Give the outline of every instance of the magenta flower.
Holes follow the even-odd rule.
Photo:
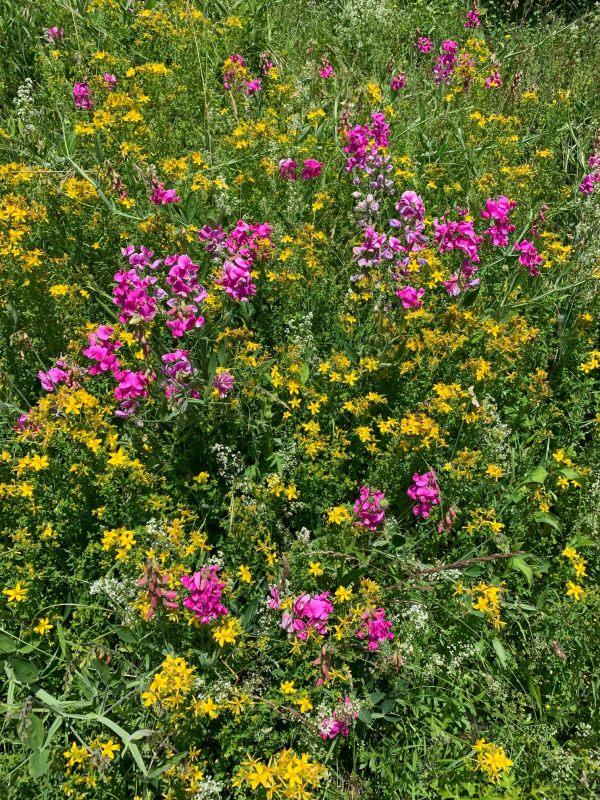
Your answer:
[[[353,509],[354,513],[358,518],[354,525],[365,527],[370,531],[375,531],[385,522],[385,510],[381,507],[381,503],[385,499],[383,491],[371,489],[362,485],[360,489],[360,496],[355,502]]]
[[[159,182],[154,182],[154,188],[150,198],[151,202],[157,205],[165,205],[180,202],[180,198],[177,196],[176,189],[165,189],[163,183]]]
[[[393,76],[390,83],[390,87],[392,91],[396,92],[406,87],[406,76],[400,72]]]
[[[290,158],[279,160],[279,167],[280,177],[285,180],[297,180],[297,169],[298,165],[296,161]]]
[[[430,52],[433,46],[433,43],[431,39],[427,37],[418,37],[416,45],[418,49],[421,53],[426,54]]]
[[[514,250],[520,253],[519,262],[522,266],[527,267],[531,277],[537,277],[540,273],[539,266],[543,263],[543,259],[538,253],[534,243],[524,240],[514,246]]]
[[[464,27],[468,29],[469,28],[473,28],[480,27],[479,11],[476,5],[472,9],[468,11],[467,16]]]
[[[457,42],[450,40],[444,40],[441,45],[443,53],[439,55],[436,63],[434,67],[434,75],[436,84],[448,84],[455,68],[457,59],[456,55],[458,48]]]
[[[54,26],[46,29],[46,35],[49,42],[61,41],[64,37],[64,29]]]
[[[261,82],[261,78],[257,78],[249,80],[245,84],[245,92],[247,96],[249,96],[261,90],[262,86]]]
[[[280,607],[280,596],[278,587],[275,585],[270,586],[270,596],[267,601],[267,605],[269,609],[274,610],[278,610]]]
[[[95,362],[95,365],[89,368],[90,375],[96,375],[107,372],[114,372],[119,369],[119,362],[115,354],[122,344],[119,340],[111,341],[111,337],[114,332],[113,326],[108,326],[100,325],[96,330],[88,334],[89,346],[82,351],[86,357]]]
[[[472,262],[479,263],[478,247],[483,239],[475,233],[473,222],[469,220],[449,221],[444,220],[440,223],[436,218],[433,222],[434,230],[434,236],[439,248],[440,253],[457,249],[463,252]]]
[[[218,372],[213,378],[212,385],[218,392],[221,399],[226,398],[228,394],[232,389],[234,385],[235,379],[231,373],[225,370]]]
[[[156,375],[146,372],[117,369],[113,371],[114,378],[119,382],[114,391],[115,397],[119,400],[130,400],[139,397],[147,397],[149,393],[147,387],[149,382],[153,381]]]
[[[331,715],[325,716],[319,720],[319,734],[323,740],[332,739],[336,738],[340,733],[344,738],[349,735],[350,726],[358,717],[358,711],[353,704],[349,696],[345,696],[339,703]]]
[[[600,174],[596,173],[585,175],[578,188],[581,193],[586,194],[590,194],[594,191],[596,183],[600,181]]]
[[[495,200],[489,197],[486,201],[486,209],[480,213],[484,219],[495,221],[493,225],[485,230],[484,233],[492,238],[492,243],[494,246],[505,247],[508,245],[508,235],[515,230],[515,225],[509,223],[509,213],[516,207],[516,203],[502,195]]]
[[[491,88],[500,88],[502,85],[502,79],[500,74],[498,70],[494,70],[484,81],[484,88],[488,89]]]
[[[56,366],[51,368],[47,372],[41,371],[38,372],[38,379],[39,377],[43,389],[48,392],[52,392],[56,387],[62,383],[70,385],[71,379],[71,374],[60,367],[64,365],[64,363],[60,358]]]
[[[118,81],[115,75],[110,73],[103,73],[102,78],[106,87],[109,91],[114,89],[118,85]]]
[[[329,592],[323,592],[312,597],[306,593],[299,596],[292,605],[292,613],[283,612],[281,625],[289,634],[295,632],[298,638],[302,640],[306,639],[310,629],[324,637],[328,631],[326,625],[329,617],[333,612],[333,605],[328,598]]]
[[[357,638],[363,640],[368,637],[368,650],[378,650],[381,642],[395,639],[394,635],[391,631],[392,627],[392,622],[385,619],[385,611],[382,607],[362,613],[360,629],[355,633]]]
[[[315,178],[319,177],[322,171],[322,163],[314,159],[308,159],[304,161],[304,168],[301,177],[304,180]]]
[[[220,616],[228,615],[228,610],[221,602],[221,596],[226,584],[218,580],[219,567],[215,565],[206,565],[190,576],[182,576],[181,581],[182,585],[190,591],[190,596],[183,601],[184,606],[193,611],[202,623],[208,623]]]
[[[324,79],[328,79],[333,78],[335,74],[334,69],[331,63],[327,59],[323,58],[322,61],[322,65],[321,69],[319,73],[320,77]]]
[[[89,93],[89,87],[87,82],[83,82],[79,83],[75,83],[72,92],[73,98],[76,108],[85,110],[89,110],[93,108],[93,101]]]
[[[402,288],[398,288],[395,293],[397,297],[401,300],[402,306],[406,309],[416,310],[422,307],[423,303],[421,299],[424,295],[425,291],[423,288],[416,289],[409,285]]]
[[[436,480],[435,472],[432,470],[423,474],[413,473],[413,484],[408,488],[407,493],[410,499],[417,502],[412,508],[414,515],[423,518],[429,518],[433,506],[440,504],[441,500],[439,489]]]

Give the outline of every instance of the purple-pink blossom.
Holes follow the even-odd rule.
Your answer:
[[[356,633],[356,637],[361,640],[368,639],[368,650],[378,650],[381,642],[395,638],[392,632],[392,622],[385,619],[385,611],[382,607],[374,609],[368,610],[362,614],[360,627]]]
[[[201,623],[208,623],[220,616],[228,615],[228,609],[221,603],[221,596],[226,584],[218,580],[219,567],[215,565],[206,565],[190,576],[184,575],[181,579],[181,584],[190,591],[190,596],[184,599],[183,603],[186,608],[192,610]]]
[[[213,388],[218,392],[220,398],[222,399],[226,398],[228,394],[233,388],[235,381],[234,376],[226,370],[221,370],[214,375],[212,383]]]
[[[487,198],[485,210],[481,212],[481,216],[487,220],[493,221],[493,225],[484,230],[484,234],[490,236],[494,246],[505,247],[508,245],[508,235],[515,230],[515,225],[509,223],[509,213],[516,207],[516,203],[501,194],[497,199]]]
[[[312,596],[307,593],[303,593],[294,601],[291,612],[283,612],[281,625],[289,633],[294,632],[300,640],[305,640],[310,629],[322,636],[326,635],[328,631],[326,625],[329,617],[333,612],[333,606],[329,598],[329,591]]]
[[[333,78],[335,74],[334,69],[331,63],[327,59],[323,58],[322,63],[321,69],[319,73],[320,77],[324,79],[328,79]]]
[[[524,240],[514,246],[514,250],[519,253],[519,262],[522,266],[527,267],[530,277],[537,277],[540,273],[539,266],[543,263],[543,259],[539,254],[533,242]]]
[[[151,202],[157,205],[165,205],[175,203],[179,203],[180,199],[177,193],[176,189],[165,189],[164,183],[158,182],[154,182],[153,191],[150,198]]]
[[[408,310],[416,310],[422,307],[423,303],[421,298],[424,296],[425,290],[422,288],[416,289],[408,284],[406,287],[396,289],[395,294],[401,301],[403,307]]]
[[[319,177],[322,171],[322,163],[314,159],[308,159],[303,161],[304,167],[301,176],[302,180],[306,180]]]
[[[439,489],[437,484],[435,472],[432,470],[423,474],[413,473],[413,484],[408,488],[407,493],[410,499],[416,502],[413,508],[413,514],[422,518],[429,518],[433,506],[440,505],[441,499]]]
[[[443,53],[439,55],[434,68],[434,75],[436,84],[448,84],[456,66],[458,45],[457,42],[450,40],[444,40],[441,46]]]
[[[399,72],[393,76],[390,83],[390,87],[392,91],[396,92],[406,87],[406,77],[403,73]]]
[[[375,531],[385,522],[385,511],[380,504],[386,499],[382,491],[362,486],[360,489],[360,496],[355,502],[353,509],[354,513],[357,518],[355,525],[365,527],[370,531]]]
[[[76,82],[73,87],[72,94],[76,108],[86,110],[91,110],[94,104],[89,92],[89,87],[87,81],[83,82]]]

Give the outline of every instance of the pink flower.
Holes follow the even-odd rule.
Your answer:
[[[61,40],[64,38],[64,30],[55,26],[46,29],[46,35],[49,42],[53,42]]]
[[[73,87],[72,94],[76,108],[85,110],[89,110],[93,108],[93,101],[89,93],[89,87],[87,82],[83,82],[79,83],[75,83]]]
[[[162,370],[167,380],[165,388],[165,397],[170,398],[184,392],[188,387],[189,378],[193,376],[195,371],[189,360],[189,350],[177,349],[175,351],[164,354],[161,358],[164,365]],[[197,392],[192,392],[191,395],[197,394]]]
[[[119,382],[114,391],[115,397],[119,400],[134,399],[138,397],[148,397],[147,385],[155,376],[146,372],[136,372],[129,370],[123,370],[117,369],[113,371],[114,378]]]
[[[384,498],[384,493],[379,490],[375,490],[362,486],[360,490],[360,496],[356,501],[353,508],[354,514],[359,518],[354,525],[365,527],[370,531],[376,531],[381,524],[385,521],[385,510],[380,506]]]
[[[245,92],[247,96],[249,96],[261,90],[262,87],[261,82],[261,78],[257,78],[247,81],[245,84]]]
[[[282,617],[282,626],[288,633],[295,632],[299,639],[305,640],[310,629],[323,637],[328,633],[326,625],[329,615],[333,613],[333,605],[328,598],[329,592],[323,592],[312,597],[306,593],[299,596],[292,605],[292,615],[285,611]]]
[[[590,194],[594,191],[596,183],[600,181],[600,174],[593,173],[591,174],[585,175],[578,188],[581,193],[586,194]]]
[[[226,398],[228,394],[233,388],[235,380],[234,376],[229,372],[225,370],[216,373],[213,378],[212,385],[218,392],[221,399]]]
[[[422,288],[416,289],[409,285],[402,288],[398,288],[396,291],[396,296],[402,301],[402,306],[406,309],[417,309],[421,308],[423,304],[421,299],[426,291]]]
[[[488,89],[491,88],[500,88],[502,85],[502,79],[500,74],[496,69],[484,80],[484,88]]]
[[[475,263],[479,263],[478,247],[483,238],[476,234],[471,220],[448,221],[444,220],[440,223],[436,218],[433,222],[434,230],[434,236],[439,248],[440,253],[457,249],[465,253],[465,255]]]
[[[280,607],[280,596],[278,587],[275,585],[270,586],[270,597],[267,601],[267,605],[269,609],[274,610],[278,610]]]
[[[225,587],[224,583],[218,580],[219,567],[215,565],[206,565],[190,576],[182,576],[181,581],[182,585],[190,591],[190,596],[183,601],[184,606],[193,611],[202,623],[208,623],[220,616],[228,615],[228,610],[221,602],[222,591]]]
[[[314,159],[308,159],[304,161],[304,168],[301,177],[304,180],[315,178],[319,177],[322,171],[322,163]]]
[[[424,518],[429,518],[433,505],[439,505],[441,501],[439,489],[434,471],[433,470],[423,474],[413,473],[413,484],[408,488],[407,493],[410,499],[417,501],[412,510],[415,515]]]
[[[434,67],[435,84],[448,84],[455,68],[457,59],[456,55],[458,48],[457,42],[450,40],[446,40],[441,43],[443,54],[439,56]]]
[[[419,37],[417,40],[416,46],[421,53],[425,54],[430,52],[433,46],[433,43],[431,39],[427,37]]]
[[[393,76],[390,83],[390,87],[392,91],[396,92],[403,88],[405,88],[406,84],[406,76],[400,72]]]
[[[285,180],[297,180],[297,162],[290,158],[279,160],[279,167],[280,177]]]
[[[362,621],[358,631],[356,633],[356,637],[362,640],[368,637],[368,650],[378,650],[381,642],[395,639],[394,635],[391,631],[392,626],[392,622],[385,619],[385,611],[382,607],[364,612],[361,618]]]
[[[118,85],[118,81],[115,75],[109,73],[105,73],[101,76],[104,82],[107,89],[110,90],[114,89]]]
[[[121,342],[117,340],[111,342],[111,336],[115,330],[110,326],[100,325],[96,330],[88,334],[89,346],[82,351],[85,356],[91,360],[95,361],[95,365],[89,368],[90,375],[96,375],[107,372],[114,372],[119,369],[119,362],[115,354],[117,350],[121,347]]]
[[[68,386],[70,382],[70,374],[57,366],[49,369],[47,372],[39,371],[38,374],[43,389],[48,392],[52,392],[60,384],[65,382]]]
[[[468,29],[469,28],[473,28],[480,27],[479,12],[476,4],[472,10],[468,11],[467,16],[464,27]]]
[[[163,183],[155,182],[153,191],[150,198],[151,202],[157,205],[165,205],[180,202],[180,198],[177,196],[176,189],[165,189]]]
[[[332,739],[336,738],[340,733],[344,738],[349,735],[350,726],[358,717],[358,710],[347,695],[344,699],[339,701],[338,706],[334,709],[332,714],[321,718],[319,722],[319,734],[323,740]]]
[[[509,213],[516,207],[516,203],[502,195],[495,200],[489,197],[486,201],[486,209],[480,213],[483,219],[494,220],[494,224],[491,227],[484,230],[484,234],[489,235],[492,239],[493,246],[507,247],[508,243],[508,235],[515,230],[515,224],[509,224]]]
[[[256,293],[256,287],[253,281],[251,271],[251,262],[238,255],[233,261],[224,261],[221,278],[216,282],[223,287],[229,296],[238,301],[245,301]]]
[[[333,78],[335,74],[333,66],[331,64],[327,59],[323,58],[322,61],[322,67],[319,73],[320,77],[324,79],[328,79]]]
[[[543,259],[538,253],[534,243],[525,240],[513,246],[515,251],[520,253],[519,259],[519,263],[523,266],[527,267],[531,277],[537,277],[540,273],[539,266],[543,263]]]

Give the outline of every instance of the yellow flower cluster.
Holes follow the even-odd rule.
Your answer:
[[[267,798],[284,798],[288,800],[305,800],[310,796],[310,789],[317,789],[327,774],[327,770],[320,764],[310,760],[308,754],[297,755],[292,749],[286,749],[269,759],[268,764],[261,760],[249,759],[243,762],[236,775],[233,785],[237,787],[249,786],[253,791],[261,787],[265,789]]]
[[[505,750],[501,747],[482,738],[475,742],[473,746],[476,756],[477,769],[486,774],[493,783],[497,782],[501,775],[509,769],[513,764],[512,760],[507,757]]]
[[[158,703],[168,710],[175,710],[181,707],[186,701],[187,697],[191,693],[195,668],[189,667],[183,657],[174,657],[169,655],[162,663],[160,669],[154,676],[147,691],[142,693],[143,706],[151,706]]]

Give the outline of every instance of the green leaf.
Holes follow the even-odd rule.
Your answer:
[[[300,369],[300,380],[303,385],[307,383],[309,377],[310,371],[309,365],[307,362],[303,362]]]
[[[160,776],[163,772],[176,764],[186,757],[187,751],[175,755],[164,763],[150,772],[147,777],[150,779],[153,779]]]
[[[41,777],[47,773],[50,767],[51,761],[50,753],[46,750],[37,750],[30,755],[28,762],[29,773],[33,779]]]
[[[545,481],[548,474],[547,470],[541,465],[535,469],[527,476],[523,482],[525,484],[530,483],[534,483],[543,484]]]
[[[17,648],[17,644],[14,638],[0,631],[0,653],[6,653],[4,654],[15,652]]]
[[[367,725],[371,725],[372,721],[372,715],[370,711],[366,706],[362,706],[359,711],[358,717],[361,721]]]
[[[502,666],[506,665],[508,661],[508,656],[504,647],[502,643],[497,637],[492,640],[492,645],[497,656]]]
[[[559,519],[554,515],[550,513],[538,511],[533,514],[533,517],[536,521],[547,524],[555,529],[560,532],[561,528]]]
[[[533,571],[531,567],[527,564],[523,558],[518,556],[510,559],[509,562],[510,567],[514,569],[522,572],[525,576],[527,580],[530,586],[532,581],[533,575]]]
[[[242,620],[242,625],[244,630],[248,630],[251,625],[253,619],[258,609],[259,602],[258,598],[253,598],[248,605],[243,615]]]
[[[38,750],[43,746],[45,735],[45,729],[42,720],[36,715],[32,713],[27,716],[27,725],[25,734],[23,738],[23,744],[33,750]]]
[[[36,681],[39,677],[39,670],[31,661],[17,656],[9,658],[9,664],[13,671],[17,680],[22,683],[26,684],[30,684]]]
[[[115,628],[115,632],[117,635],[123,642],[131,644],[137,644],[139,640],[138,638],[130,628],[123,626],[118,626]]]

